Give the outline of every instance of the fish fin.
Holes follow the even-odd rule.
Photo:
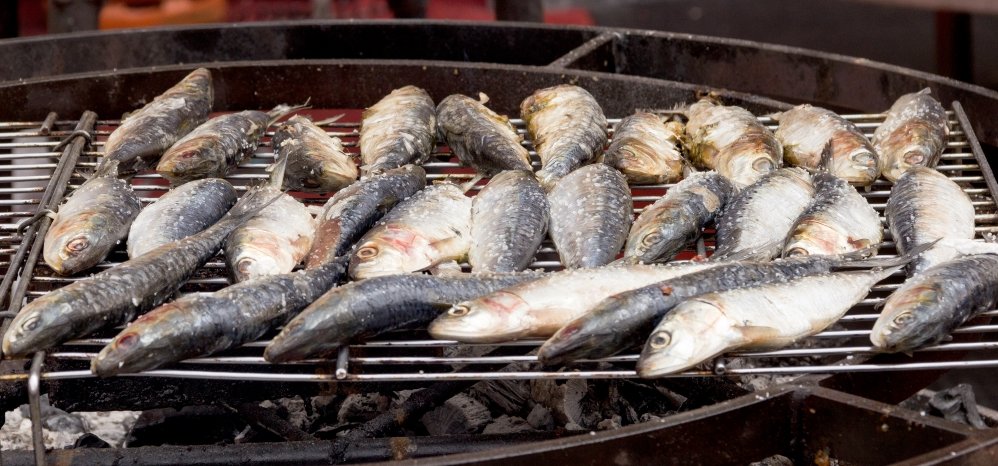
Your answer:
[[[101,161],[90,175],[87,179],[107,177],[117,177],[119,173],[120,160],[104,158]]]
[[[463,275],[464,273],[460,265],[457,261],[452,260],[438,264],[427,269],[430,274],[436,276],[452,276]]]
[[[296,111],[309,108],[311,107],[310,102],[311,98],[308,98],[305,103],[297,105],[292,105],[282,104],[278,105],[268,112],[267,113],[269,117],[268,127],[284,117]]]
[[[323,120],[315,121],[312,123],[317,126],[322,126],[331,124],[343,118],[347,114],[342,113],[340,114]]]
[[[272,196],[272,191],[267,189],[263,186],[255,186],[247,191],[247,193],[240,199],[236,203],[226,214],[220,222],[225,221],[234,222],[237,224],[241,224],[255,216],[262,210],[282,197],[286,194],[282,192]]]
[[[767,115],[774,120],[774,121],[779,122],[781,117],[783,116],[784,112],[777,112]]]
[[[472,179],[465,183],[459,185],[459,186],[465,194],[472,189],[476,184],[484,178],[484,176],[480,174],[476,174]]]
[[[291,151],[275,151],[275,162],[267,167],[266,171],[269,171],[268,185],[276,189],[280,190],[284,183],[287,165],[290,154]]]
[[[916,94],[925,95],[931,95],[932,93],[931,88],[926,87],[917,92]]]
[[[833,144],[831,138],[823,147],[820,157],[818,166],[816,172],[830,172],[830,167],[834,151],[833,150]]]
[[[767,260],[769,259],[769,255],[764,253],[774,247],[783,244],[783,241],[772,241],[755,248],[749,248],[731,253],[722,254],[718,255],[716,254],[710,257],[710,260],[714,262],[721,260],[728,261],[744,261]]]
[[[479,92],[478,95],[478,102],[483,105],[484,105],[489,102],[490,99],[488,95],[483,92]]]
[[[738,327],[738,329],[744,338],[751,343],[756,344],[763,342],[768,345],[773,340],[779,341],[786,340],[786,337],[782,336],[777,328],[766,326],[759,326],[747,325]]]

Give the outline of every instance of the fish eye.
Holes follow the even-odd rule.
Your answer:
[[[755,170],[762,173],[768,173],[774,169],[773,163],[767,158],[760,158],[753,162],[752,167]]]
[[[129,333],[116,340],[116,346],[123,348],[127,348],[134,345],[139,339],[137,335],[133,333]]]
[[[642,238],[642,244],[646,246],[650,246],[656,243],[660,240],[661,236],[658,232],[654,232],[647,235]]]
[[[456,305],[451,307],[448,311],[448,315],[454,317],[462,317],[468,315],[471,311],[469,307],[462,305]]]
[[[901,326],[905,325],[912,321],[914,317],[911,312],[904,312],[895,317],[893,321],[896,325]]]
[[[659,349],[665,347],[671,343],[671,333],[667,331],[661,331],[652,335],[649,341],[651,347],[655,349]]]
[[[70,241],[66,246],[66,248],[69,252],[74,253],[79,252],[85,249],[89,246],[89,241],[84,237],[78,237]]]
[[[802,256],[806,256],[810,253],[805,249],[801,247],[795,247],[789,250],[788,250],[786,255],[789,257]]]
[[[377,246],[366,246],[358,250],[356,254],[358,258],[363,259],[369,259],[374,257],[378,255],[379,253]]]
[[[921,164],[924,160],[924,156],[920,152],[916,152],[912,151],[907,153],[904,157],[904,161],[910,164]]]
[[[873,154],[866,152],[859,152],[861,153],[854,154],[852,158],[854,162],[860,165],[868,165],[872,164],[875,160]]]
[[[27,332],[34,331],[38,326],[40,319],[38,315],[33,315],[26,320],[21,326],[22,330]]]

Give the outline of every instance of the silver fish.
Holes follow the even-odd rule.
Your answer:
[[[624,257],[647,263],[662,262],[667,261],[698,238],[703,230],[735,195],[735,188],[726,178],[714,172],[696,172],[667,191],[666,195],[643,210],[631,228],[626,242]]]
[[[788,164],[814,170],[822,166],[834,175],[858,186],[870,186],[880,174],[879,158],[871,143],[854,124],[829,110],[807,104],[803,104],[773,117],[780,123],[774,134],[782,144],[784,161]],[[831,152],[823,159],[822,155],[827,145]]]
[[[938,101],[932,97],[930,89],[926,88],[916,93],[906,94],[900,97],[887,112],[885,120],[875,131],[872,139],[874,147],[880,156],[881,170],[885,178],[891,181],[899,179],[906,170],[913,166],[933,167],[945,148],[948,130],[946,111]]]
[[[580,166],[594,161],[600,156],[607,141],[607,122],[600,105],[590,93],[581,87],[570,85],[559,85],[536,91],[520,103],[521,118],[526,122],[528,131],[542,163],[542,168],[537,175],[542,184],[549,189],[559,180]]]
[[[560,180],[548,194],[548,201],[550,208],[550,235],[555,244],[562,262],[566,268],[582,268],[595,267],[612,262],[625,242],[632,220],[632,201],[625,177],[617,170],[603,164],[593,164],[576,170]]]
[[[128,236],[127,251],[130,258],[135,258],[165,244],[184,238],[201,231],[216,223],[237,201],[237,193],[229,182],[218,178],[208,178],[187,183],[169,191],[141,211],[132,223]]]
[[[684,132],[684,127],[681,123],[673,121],[664,123],[659,116],[644,112],[638,112],[623,119],[614,129],[613,140],[605,155],[604,162],[622,172],[632,184],[656,184],[673,183],[682,179],[685,162],[678,147]]]
[[[227,264],[235,282],[239,282],[267,275],[284,274],[292,271],[296,265],[300,263],[311,249],[316,223],[306,206],[290,195],[272,187],[261,188],[277,199],[230,234],[225,242],[224,251]]]
[[[60,207],[45,236],[43,254],[46,264],[58,274],[71,275],[90,268],[104,260],[110,251],[128,235],[129,227],[142,208],[141,202],[127,181],[118,179],[117,160],[101,164],[93,175],[70,195]]]
[[[273,135],[272,142],[277,159],[287,158],[287,164],[283,184],[285,189],[296,191],[327,192],[335,192],[353,183],[359,175],[358,169],[352,158],[344,151],[341,140],[328,134],[308,118],[300,115],[295,115],[279,126]]]
[[[524,270],[531,262],[546,234],[549,217],[549,210],[545,193],[532,172],[516,170],[503,172],[493,177],[489,182],[472,200],[470,263],[474,272],[512,272]]]
[[[770,259],[779,255],[786,239],[797,219],[811,203],[814,193],[811,177],[808,172],[800,168],[783,168],[769,174],[737,194],[717,220],[716,225],[717,232],[715,257],[720,258],[736,254],[746,255],[745,258],[763,260]]]
[[[492,176],[504,170],[519,170],[532,171],[529,153],[522,145],[522,138],[504,115],[497,114],[484,105],[487,98],[483,93],[483,103],[463,95],[455,94],[444,98],[437,107],[437,119],[439,131],[446,140],[448,145],[462,163],[471,166],[481,175]]]
[[[407,164],[420,164],[429,159],[434,148],[434,139],[436,132],[436,113],[433,101],[425,90],[410,85],[394,90],[374,105],[364,111],[359,138],[363,174],[371,174],[382,170],[397,168]]]
[[[956,183],[934,169],[916,166],[911,168],[895,182],[886,204],[885,215],[898,251],[904,253],[916,246],[931,243],[939,239],[956,240],[969,240],[974,238],[975,210],[970,199]],[[909,271],[915,273],[923,271],[934,265],[956,257],[959,252],[948,243],[935,245],[915,261]]]
[[[797,220],[783,248],[783,256],[824,254],[829,255],[847,253],[866,249],[871,254],[876,254],[876,246],[883,240],[883,227],[878,213],[856,189],[847,182],[828,172],[819,172],[813,176],[815,196],[814,201]]]
[[[900,269],[894,267],[882,270],[838,272],[804,277],[784,283],[737,289],[704,295],[685,301],[665,316],[648,339],[636,367],[638,374],[646,378],[659,377],[688,369],[728,351],[743,349],[781,348],[821,331],[834,323],[854,305],[865,297],[873,285]]]
[[[449,183],[427,187],[400,203],[390,211],[368,232],[361,239],[350,263],[350,276],[356,280],[379,276],[420,271],[445,262],[465,257],[470,247],[471,199],[463,194],[461,188]]]
[[[782,163],[783,148],[772,132],[760,123],[754,115],[741,107],[720,105],[710,98],[705,98],[690,106],[687,115],[689,119],[685,128],[687,136],[690,161],[699,168],[715,170],[741,188],[751,185],[767,174],[780,167]]]
[[[50,292],[27,304],[12,321],[2,343],[3,354],[11,356],[21,356],[52,347],[71,339],[85,336],[99,329],[128,322],[139,312],[156,306],[171,296],[193,272],[216,254],[229,233],[273,200],[260,191],[251,191],[235,204],[226,216],[206,230],[175,242],[164,245],[137,258]]]

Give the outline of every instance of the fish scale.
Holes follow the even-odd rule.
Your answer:
[[[449,147],[462,163],[471,166],[482,176],[493,176],[504,170],[532,170],[528,150],[521,145],[522,138],[509,122],[507,117],[497,114],[478,101],[463,95],[455,94],[444,98],[437,107],[437,124]]]
[[[625,242],[632,220],[632,201],[625,177],[618,171],[604,164],[599,163],[580,168],[560,180],[548,194],[548,201],[550,208],[550,235],[557,249],[563,265],[567,268],[581,268],[596,267],[613,261]]]
[[[420,164],[429,159],[434,148],[434,140],[436,132],[436,112],[433,101],[425,90],[411,85],[394,90],[374,105],[364,111],[359,136],[359,146],[363,165],[361,169],[364,175],[375,173],[382,170],[397,168],[407,164]]]
[[[858,186],[870,186],[880,174],[879,158],[871,143],[855,125],[831,111],[808,104],[803,104],[773,117],[780,123],[774,134],[783,146],[785,163],[813,170],[823,167],[836,176]],[[825,148],[829,149],[828,157],[822,161]]]
[[[946,145],[946,139],[949,131],[945,109],[931,94],[931,90],[927,88],[915,93],[900,96],[887,112],[883,123],[877,127],[872,138],[873,145],[880,156],[881,170],[885,178],[891,181],[897,181],[911,166],[934,166]]]
[[[525,122],[533,144],[542,163],[542,169],[536,174],[542,185],[549,189],[561,179],[581,166],[598,158],[607,142],[607,123],[604,113],[595,98],[583,88],[572,85],[559,85],[536,91],[521,102],[520,109],[522,118]]]
[[[874,247],[868,254],[876,254],[876,246],[883,240],[883,228],[879,215],[860,193],[847,182],[828,172],[819,172],[813,176],[815,199],[805,212],[797,219],[782,251],[785,256],[794,255],[821,254],[829,255],[846,253]]]
[[[664,123],[659,116],[645,112],[637,112],[620,121],[615,127],[613,140],[605,155],[604,162],[622,172],[632,184],[659,184],[674,183],[682,178],[682,172],[685,162],[678,146],[683,134],[683,124],[676,122]]]
[[[531,262],[546,234],[549,220],[549,210],[544,190],[531,171],[505,171],[492,178],[489,182],[472,200],[471,243],[469,259],[473,272],[514,272],[524,270]]]
[[[299,114],[290,118],[276,129],[272,141],[276,159],[287,158],[287,164],[281,186],[288,190],[327,193],[337,191],[353,183],[359,175],[358,169],[352,158],[344,150],[341,140],[337,137],[331,136],[309,119]]]
[[[203,230],[216,222],[235,204],[237,197],[236,191],[229,182],[218,178],[209,178],[186,183],[169,191],[140,212],[131,226],[128,237],[127,250],[130,258],[137,257],[160,246],[186,237]]]

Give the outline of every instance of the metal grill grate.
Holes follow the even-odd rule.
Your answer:
[[[217,356],[187,360],[170,369],[150,371],[135,376],[250,381],[315,382],[341,381],[374,382],[474,379],[617,378],[637,377],[633,369],[637,354],[626,354],[599,361],[581,362],[572,368],[558,371],[542,370],[530,353],[541,341],[520,341],[497,345],[475,345],[429,339],[422,331],[386,333],[374,341],[342,348],[337,359],[275,365],[262,360],[263,339]],[[998,349],[998,325],[987,324],[998,310],[987,312],[956,331],[953,341],[916,351],[915,359],[893,363],[872,363],[865,361],[873,354],[868,342],[869,331],[878,314],[873,307],[899,286],[902,276],[897,273],[879,285],[832,328],[785,350],[735,353],[718,358],[711,367],[676,375],[683,376],[772,374],[777,375],[965,368],[998,366],[998,359],[988,357],[987,350]],[[53,115],[45,122],[0,122],[0,176],[0,211],[0,260],[6,270],[22,240],[16,224],[33,215],[62,154],[55,149],[61,140],[72,134],[73,121],[57,121]],[[961,185],[970,196],[976,209],[977,234],[998,233],[998,209],[994,201],[995,182],[960,106],[956,102],[949,113],[950,139],[937,169]],[[58,371],[41,371],[41,379],[56,380],[92,377],[87,364],[116,331],[112,329],[91,338],[76,340],[50,352],[48,361],[57,361]],[[273,160],[267,136],[255,155],[227,177],[239,191],[266,177],[265,168]],[[458,164],[445,147],[439,147],[435,157],[425,165],[429,180],[471,178],[474,172]],[[181,291],[213,291],[227,285],[223,260],[219,256],[201,268]],[[38,258],[24,298],[29,301],[80,277],[58,277]],[[94,167],[105,140],[118,121],[97,121],[92,148],[81,153],[76,168],[84,172]],[[340,137],[349,151],[356,152],[359,111],[346,109],[346,117],[325,127],[330,134]],[[166,192],[166,182],[154,173],[135,176],[133,185],[147,203]],[[633,186],[632,191],[636,212],[658,199],[671,185]],[[862,195],[882,214],[892,185],[881,179]],[[544,242],[532,267],[556,270],[561,266],[551,242]],[[883,114],[844,115],[869,136],[883,120]],[[109,268],[126,259],[123,246],[98,267]],[[295,193],[307,204],[321,205],[327,197]],[[881,253],[884,257],[895,254],[888,230]],[[25,380],[30,375],[25,371],[0,376],[0,380]],[[85,179],[76,171],[69,180],[69,190],[75,189]],[[331,109],[310,112],[318,120],[342,111]],[[709,235],[698,243],[699,250],[711,250],[712,239]],[[497,370],[511,363],[521,363],[518,370]],[[772,118],[759,117],[763,123],[775,129]],[[512,120],[523,134],[523,121]],[[931,359],[919,357],[928,353],[940,353]]]

